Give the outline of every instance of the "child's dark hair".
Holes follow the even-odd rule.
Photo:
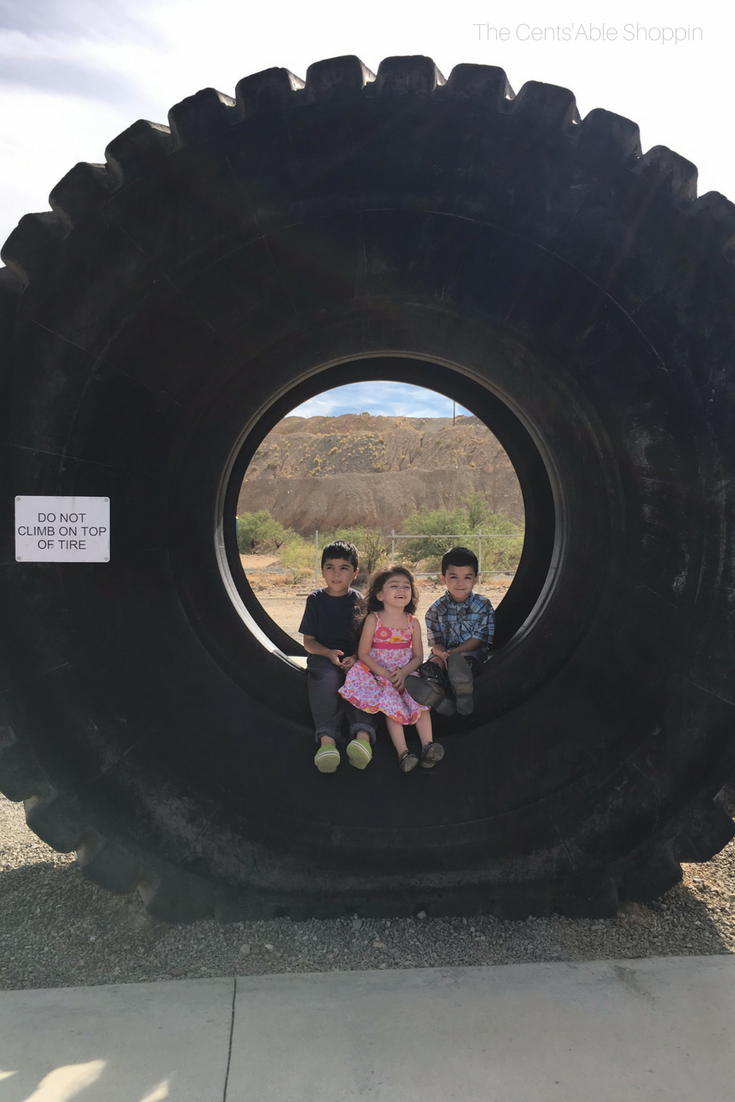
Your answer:
[[[450,549],[443,555],[441,567],[441,574],[445,576],[448,566],[455,566],[459,567],[466,566],[472,567],[475,575],[478,575],[478,560],[474,552],[466,547],[458,546]]]
[[[411,584],[411,599],[404,609],[408,613],[414,613],[418,603],[418,592],[414,577],[409,569],[400,565],[395,565],[375,572],[369,580],[367,593],[356,609],[356,621],[359,628],[361,630],[365,620],[371,612],[380,611],[383,607],[382,603],[378,600],[377,595],[384,587],[389,578],[395,575],[404,575]]]
[[[322,553],[321,560],[321,566],[324,567],[326,561],[330,559],[343,559],[349,561],[356,571],[358,568],[358,553],[355,545],[348,541],[341,539],[336,539],[325,547]]]

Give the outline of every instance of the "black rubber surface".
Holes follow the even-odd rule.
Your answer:
[[[305,85],[281,69],[241,80],[235,101],[207,89],[173,108],[168,129],[139,121],[109,145],[106,166],[77,165],[51,193],[52,214],[26,216],[5,245],[0,283],[1,552],[0,789],[26,801],[30,826],[58,849],[78,849],[84,874],[114,891],[140,887],[150,910],[164,917],[411,913],[614,913],[619,893],[650,900],[680,878],[679,859],[705,860],[729,840],[734,826],[715,798],[733,771],[733,311],[735,209],[716,193],[696,199],[695,168],[664,148],[641,153],[635,124],[600,110],[579,121],[570,91],[529,82],[514,99],[501,70],[461,64],[445,83],[429,58],[388,58],[374,79],[354,57],[312,65]],[[234,521],[236,494],[247,462],[270,427],[303,399],[343,382],[387,378],[415,382],[457,398],[485,420],[507,450],[522,485],[528,530],[520,570],[497,618],[500,648],[476,683],[474,714],[435,722],[447,754],[438,768],[402,777],[386,744],[368,770],[315,771],[304,674],[272,648],[293,646],[261,609],[238,567]],[[13,558],[13,503],[15,494],[105,495],[111,498],[112,551],[109,565],[23,564]]]

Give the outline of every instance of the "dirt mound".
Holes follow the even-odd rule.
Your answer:
[[[523,521],[523,505],[519,484],[506,453],[492,433],[476,417],[434,418],[377,417],[365,413],[313,418],[289,417],[280,422],[262,443],[250,465],[239,495],[238,513],[267,509],[279,522],[305,535],[318,527],[361,526],[399,529],[406,516],[420,508],[457,508],[469,492],[479,491],[485,496],[493,512],[504,512],[516,521]]]

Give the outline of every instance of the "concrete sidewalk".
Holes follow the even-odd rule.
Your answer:
[[[735,1088],[735,958],[718,956],[605,962],[530,964],[495,967],[274,976],[0,993],[0,1102],[160,1102],[365,1102],[625,1102],[640,1100],[731,1102]]]

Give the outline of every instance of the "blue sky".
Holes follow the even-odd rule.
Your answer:
[[[427,389],[393,381],[375,381],[364,383],[349,384],[318,395],[292,411],[294,415],[307,417],[366,412],[378,415],[418,417],[438,416],[443,417],[452,416],[453,406],[452,400]],[[467,414],[471,412],[457,404],[456,414]]]

